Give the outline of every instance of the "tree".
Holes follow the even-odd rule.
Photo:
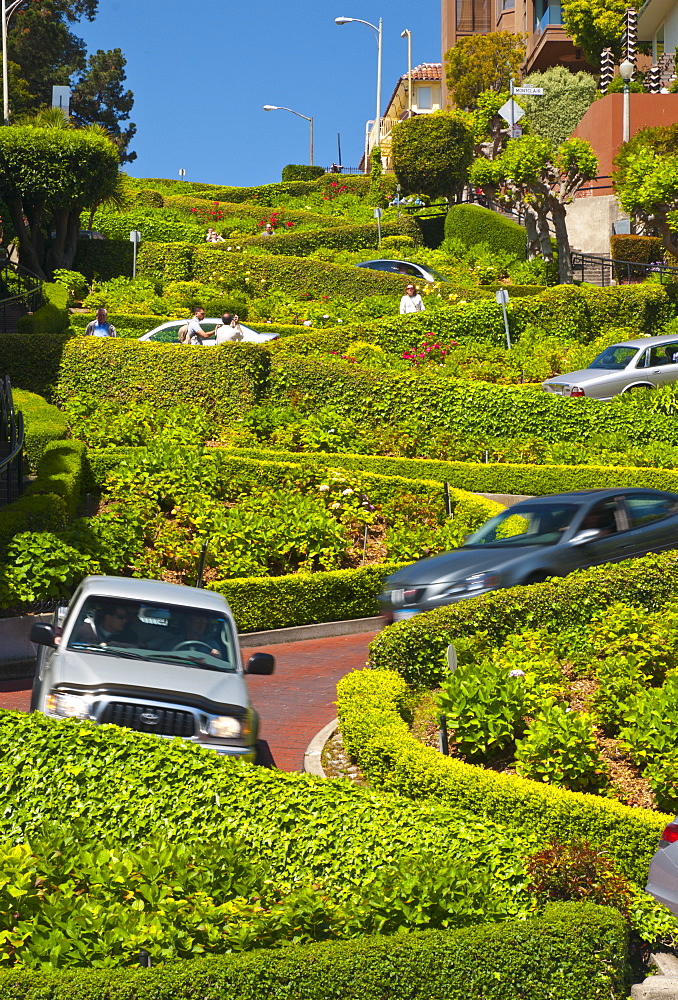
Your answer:
[[[678,152],[678,123],[667,127],[649,128],[640,131],[622,149],[615,159],[613,183],[623,209],[633,216],[645,230],[657,230],[661,236],[664,247],[672,256],[678,258]]]
[[[474,136],[474,155],[493,159],[501,152],[508,138],[508,127],[506,121],[498,114],[499,110],[510,97],[510,91],[484,91],[477,96],[475,109],[468,113],[468,120]]]
[[[474,106],[477,98],[483,91],[500,91],[508,89],[512,78],[516,76],[525,56],[525,36],[505,31],[476,34],[461,38],[445,55],[447,88],[457,108],[470,108]]]
[[[543,248],[548,232],[548,216],[552,220],[558,248],[559,277],[560,283],[573,283],[569,240],[566,224],[566,208],[584,182],[596,176],[598,167],[597,159],[589,143],[580,139],[572,139],[563,143],[555,152],[546,139],[534,136],[525,136],[508,143],[505,151],[495,160],[478,159],[473,165],[470,172],[471,182],[482,187],[490,197],[526,210],[533,223],[532,237],[538,234]]]
[[[51,127],[43,124],[3,127],[0,131],[0,197],[6,204],[19,241],[20,263],[43,278],[54,268],[71,269],[75,257],[81,212],[90,205],[113,193],[118,185],[118,155],[114,144],[96,128],[74,129],[63,116],[60,126],[52,113],[55,122]]]
[[[392,134],[392,155],[395,174],[405,193],[423,193],[432,198],[444,196],[451,200],[455,198],[467,180],[468,169],[473,157],[473,134],[464,114],[457,112],[437,112],[430,115],[417,115],[395,125]]]
[[[21,68],[15,63],[8,60],[9,105],[10,107],[10,115],[15,118],[29,114],[33,105],[33,98],[26,81],[21,75]],[[2,58],[0,55],[0,73],[2,66]]]
[[[123,129],[120,122],[128,121],[135,98],[131,90],[122,90],[126,77],[124,68],[127,62],[119,48],[107,51],[97,50],[96,54],[89,57],[87,69],[78,77],[71,101],[71,114],[77,125],[96,124],[103,126],[118,149],[121,163],[132,162],[136,157],[136,153],[127,151],[129,144],[136,132],[136,125],[132,123]]]
[[[609,46],[616,57],[620,57],[622,36],[624,28],[624,14],[628,8],[638,6],[628,0],[562,0],[563,23],[567,33],[572,39],[575,45],[583,50],[587,60],[593,67],[599,67],[602,50]]]
[[[529,124],[530,133],[547,139],[556,148],[569,137],[589,107],[597,97],[597,80],[590,74],[584,72],[572,73],[562,66],[554,66],[541,73],[533,73],[522,81],[522,86],[540,87],[544,89],[544,96],[522,97],[521,101],[526,113],[525,123]]]

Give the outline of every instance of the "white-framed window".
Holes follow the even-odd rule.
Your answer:
[[[423,86],[419,85],[417,88],[417,107],[422,110],[431,110],[432,106],[432,88],[429,86]]]

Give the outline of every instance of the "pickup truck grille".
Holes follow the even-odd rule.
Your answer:
[[[106,706],[101,723],[110,723],[137,731],[154,733],[161,736],[192,737],[195,732],[195,720],[192,713],[165,707],[122,702],[111,702]]]

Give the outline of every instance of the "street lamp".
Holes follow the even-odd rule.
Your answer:
[[[401,33],[401,38],[407,38],[408,46],[408,111],[411,116],[412,112],[412,32],[408,29],[404,29]]]
[[[2,70],[3,76],[3,121],[5,125],[9,125],[9,106],[8,83],[7,39],[8,25],[11,16],[15,11],[26,0],[15,0],[8,7],[5,0],[1,0],[1,8],[0,15],[2,19],[2,58],[3,66]]]
[[[301,114],[289,108],[269,105],[263,106],[263,110],[267,111],[282,110],[287,111],[298,116],[308,121],[310,126],[310,165],[314,166],[314,121],[313,117],[309,117]]]
[[[377,144],[379,143],[380,137],[381,107],[382,54],[382,18],[379,18],[378,27],[365,20],[342,16],[335,18],[335,24],[342,25],[354,22],[364,24],[374,31],[376,35],[377,45],[377,83],[375,124],[377,132]]]
[[[622,142],[627,143],[630,138],[630,106],[629,85],[632,79],[635,69],[633,63],[628,59],[622,62],[619,68],[621,77],[624,82],[623,99],[623,133]]]

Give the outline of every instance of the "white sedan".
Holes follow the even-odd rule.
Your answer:
[[[179,344],[178,332],[181,327],[186,325],[187,320],[175,320],[164,323],[138,338],[140,341],[171,344]],[[278,339],[278,333],[260,333],[241,323],[240,328],[243,334],[242,342],[257,343],[262,343]],[[204,318],[200,324],[204,332],[211,332],[222,325],[222,320],[218,318]],[[214,346],[217,338],[209,338],[202,341],[204,346]]]

